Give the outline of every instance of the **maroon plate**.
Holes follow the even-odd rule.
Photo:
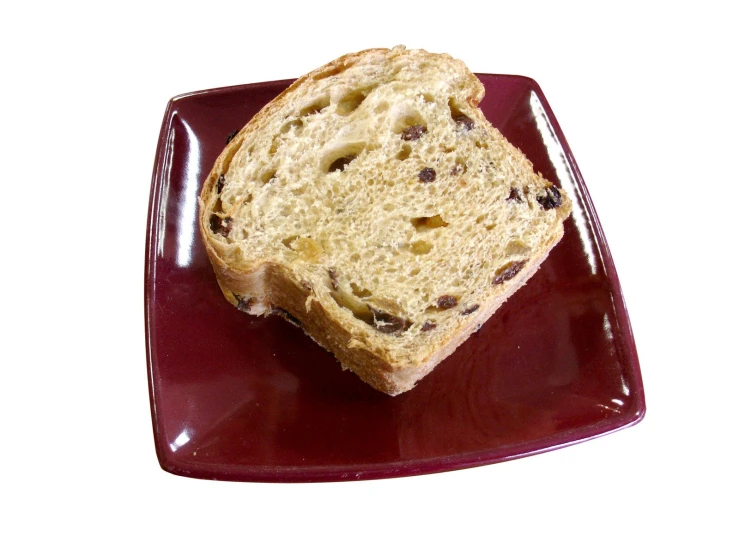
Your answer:
[[[612,259],[591,201],[569,148],[539,86],[530,78],[502,75],[479,75],[488,93],[481,106],[490,121],[533,162],[535,169],[568,191],[573,201],[573,216],[565,224],[565,236],[534,277],[475,334],[412,390],[393,399],[368,387],[298,329],[277,317],[256,318],[237,311],[223,299],[199,236],[196,220],[199,189],[230,133],[238,129],[292,81],[255,84],[198,92],[177,97],[168,104],[159,141],[151,191],[146,255],[145,302],[147,352],[151,404],[156,450],[162,468],[175,474],[210,479],[257,481],[334,481],[406,476],[489,464],[566,446],[637,423],[645,414],[645,400],[633,336]]]

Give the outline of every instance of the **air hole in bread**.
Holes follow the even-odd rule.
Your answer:
[[[333,291],[329,294],[340,307],[348,309],[355,318],[368,324],[373,326],[374,320],[372,313],[366,303],[358,299],[353,295],[349,295],[341,291]]]
[[[411,150],[410,146],[404,144],[400,151],[396,154],[396,158],[399,160],[403,161],[409,158],[411,154],[412,150]]]
[[[459,103],[455,99],[451,98],[448,103],[451,117],[459,127],[468,131],[474,128],[475,125],[473,120],[467,115],[463,111]]]
[[[463,158],[458,157],[455,159],[455,163],[451,171],[451,175],[459,175],[463,174],[467,172],[468,168]]]
[[[304,125],[302,120],[298,119],[294,119],[289,121],[288,121],[281,127],[280,132],[282,134],[286,134],[294,130],[295,135],[301,135]]]
[[[302,108],[301,108],[300,112],[300,116],[306,116],[313,115],[319,113],[327,107],[329,106],[330,102],[329,96],[326,94],[315,99],[310,103]]]
[[[328,77],[335,76],[349,68],[355,64],[352,62],[350,63],[346,63],[342,65],[334,66],[333,65],[329,67],[324,70],[313,75],[313,80],[316,81],[324,79]]]
[[[360,298],[366,298],[372,296],[372,292],[366,289],[359,286],[355,283],[351,281],[350,286],[354,295]]]
[[[420,268],[415,268],[409,272],[409,276],[411,276],[411,277],[419,274],[421,270]],[[417,290],[416,292],[418,292]]]
[[[505,248],[505,257],[524,257],[530,253],[530,249],[528,245],[522,241],[517,239],[512,239],[514,240],[509,241]]]
[[[259,178],[262,184],[265,184],[274,178],[276,174],[276,170],[272,169],[269,169],[261,174]]]
[[[336,112],[338,115],[345,116],[350,114],[356,110],[361,105],[372,90],[372,88],[351,91],[340,100],[337,105]]]
[[[415,254],[420,255],[428,254],[431,250],[433,248],[433,244],[423,240],[421,240],[411,243],[411,252]]]
[[[386,211],[391,211],[395,210],[396,206],[393,204],[389,203],[385,203],[382,208]]]
[[[384,112],[388,110],[389,106],[389,105],[386,101],[382,101],[375,106],[374,111],[377,115]]]
[[[449,225],[440,215],[437,214],[430,217],[420,217],[411,219],[411,223],[416,230],[416,231],[421,232],[431,230],[436,228],[445,227]]]
[[[365,147],[364,143],[355,143],[336,147],[330,150],[323,158],[322,165],[324,172],[329,173],[344,171],[349,164],[358,157]]]
[[[298,253],[300,259],[314,263],[320,261],[321,258],[324,252],[320,244],[312,238],[308,236],[292,236],[282,241],[287,247]]]
[[[415,110],[406,108],[403,105],[396,108],[397,113],[392,128],[395,133],[401,133],[405,130],[411,128],[426,128],[426,122],[423,118],[420,113]]]
[[[281,241],[284,246],[289,249],[293,249],[292,248],[291,244],[299,237],[297,235],[293,235],[286,238]]]
[[[332,183],[330,191],[331,193],[328,198],[323,199],[325,206],[333,208],[334,206],[332,198],[341,196],[342,190],[342,186],[337,183]]]
[[[329,165],[328,170],[329,173],[337,171],[343,171],[347,165],[351,163],[356,157],[356,155],[351,154],[346,156],[341,157],[335,160]]]
[[[436,101],[433,95],[427,92],[423,92],[422,95],[424,102],[429,103],[433,103]]]
[[[452,119],[455,119],[462,115],[465,115],[461,110],[458,102],[453,98],[448,99],[448,104],[450,111]]]

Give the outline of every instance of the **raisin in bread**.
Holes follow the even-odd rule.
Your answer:
[[[484,87],[462,62],[447,55],[399,48],[377,49],[346,55],[304,76],[264,108],[229,142],[204,184],[200,199],[200,230],[224,297],[239,309],[254,315],[280,314],[295,323],[371,386],[392,396],[408,390],[469,337],[512,294],[528,280],[563,234],[563,222],[570,214],[570,199],[534,171],[530,162],[489,123],[477,106],[484,94]]]

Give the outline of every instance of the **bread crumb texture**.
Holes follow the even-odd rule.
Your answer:
[[[479,325],[540,263],[562,234],[562,222],[570,213],[570,202],[565,194],[533,171],[532,164],[491,125],[477,106],[484,94],[483,86],[462,62],[447,55],[397,47],[349,54],[303,77],[259,113],[227,146],[206,182],[201,197],[201,230],[221,286],[232,304],[251,302],[248,312],[269,313],[280,296],[309,334],[332,351],[351,369],[363,364],[378,368],[359,368],[360,377],[369,370],[389,374],[407,372],[403,385],[388,387],[391,394],[409,388],[472,330],[470,317]],[[341,351],[364,351],[373,361],[343,357]]]

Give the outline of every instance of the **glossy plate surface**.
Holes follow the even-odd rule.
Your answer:
[[[148,371],[156,451],[162,468],[175,474],[210,479],[261,481],[333,481],[405,476],[489,464],[562,447],[631,425],[644,418],[645,401],[635,346],[612,259],[585,186],[569,148],[539,86],[529,78],[503,75],[479,75],[487,91],[481,107],[490,121],[531,159],[536,170],[568,191],[573,201],[573,215],[566,223],[564,237],[534,277],[473,336],[408,393],[392,398],[375,391],[348,372],[342,371],[337,361],[299,330],[278,317],[256,318],[237,311],[223,299],[201,242],[196,224],[197,200],[201,184],[231,132],[240,128],[263,106],[291,83],[286,81],[247,85],[181,95],[169,102],[160,135],[150,201],[146,257],[145,302]]]

